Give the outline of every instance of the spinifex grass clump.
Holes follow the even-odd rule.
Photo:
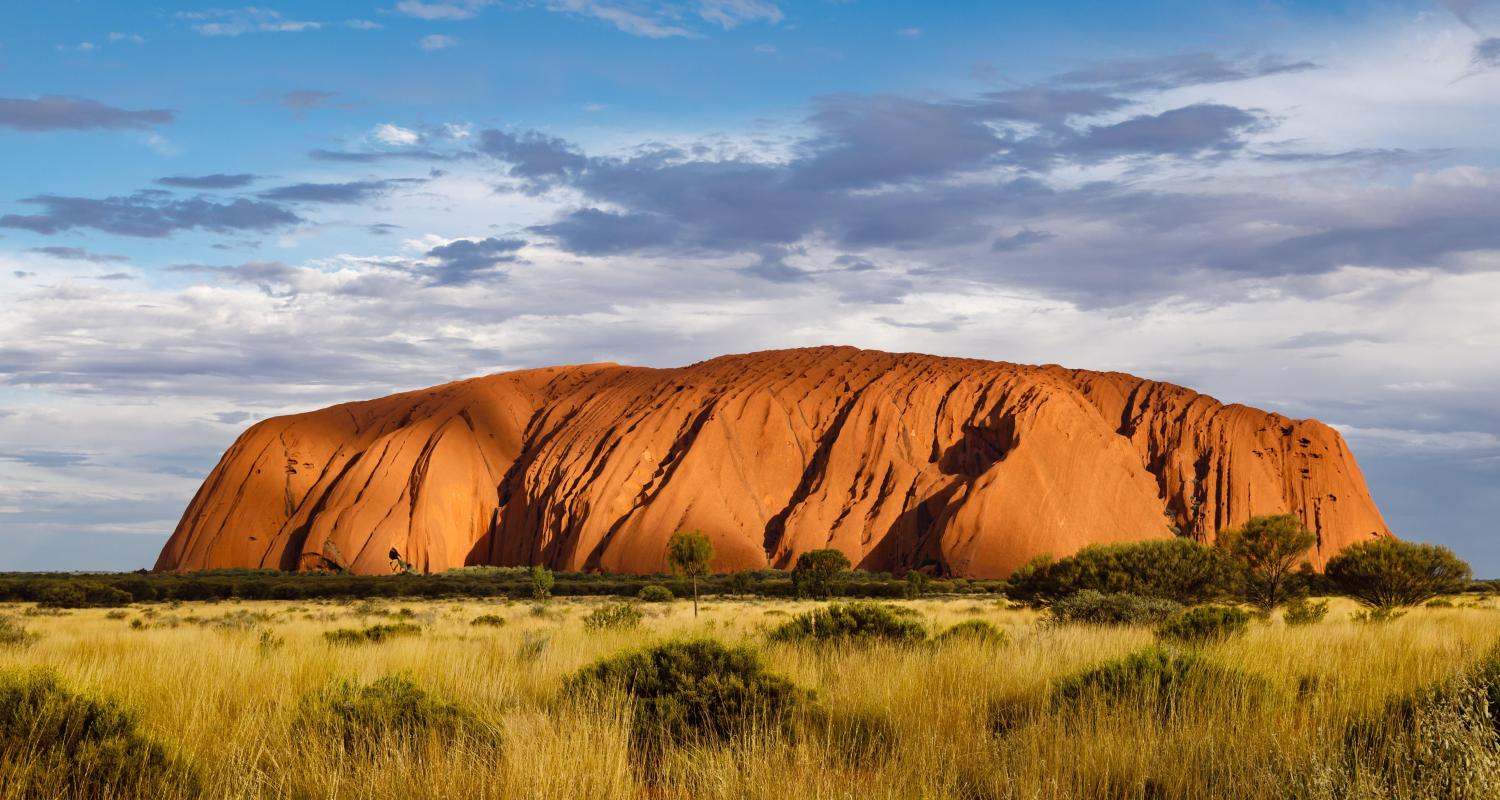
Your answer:
[[[787,642],[802,641],[846,642],[868,641],[919,642],[926,638],[926,629],[910,612],[895,606],[866,602],[838,603],[800,614],[770,632],[770,640]]]
[[[605,630],[622,630],[631,629],[639,626],[644,616],[640,609],[629,603],[611,603],[594,609],[583,618],[583,624],[587,629],[596,631]]]
[[[1157,630],[1158,635],[1165,640],[1190,645],[1205,644],[1225,640],[1245,633],[1248,628],[1250,615],[1242,609],[1225,606],[1208,605],[1187,609],[1167,619]]]
[[[1154,625],[1162,622],[1182,610],[1182,605],[1173,600],[1155,597],[1147,597],[1122,592],[1106,593],[1091,589],[1080,591],[1054,603],[1047,610],[1046,622],[1053,624],[1074,623],[1104,625]]]
[[[1007,643],[1007,638],[1004,632],[988,621],[975,619],[960,622],[950,627],[937,636],[938,642],[953,642],[966,641],[993,646],[1001,646]]]
[[[783,730],[807,695],[785,678],[770,672],[758,653],[748,647],[730,647],[711,639],[669,642],[603,659],[569,676],[564,683],[564,694],[576,697],[621,692],[632,701],[632,741],[652,753],[665,744],[724,741],[745,732]]]
[[[26,645],[34,640],[35,634],[30,633],[27,628],[8,616],[0,616],[0,647],[13,647]]]
[[[1327,616],[1329,609],[1329,600],[1311,601],[1305,598],[1299,598],[1287,604],[1283,614],[1283,620],[1286,625],[1293,626],[1300,626],[1314,624],[1321,621]]]
[[[402,636],[420,635],[422,629],[420,625],[402,622],[372,625],[363,629],[341,628],[324,632],[324,637],[330,644],[352,644],[375,643]]]
[[[672,592],[668,587],[658,584],[649,584],[641,588],[637,596],[640,601],[647,602],[670,602],[674,600],[674,596]]]
[[[111,701],[75,694],[62,687],[50,672],[0,672],[0,796],[23,798],[65,798],[87,800],[98,798],[183,798],[199,796],[197,775],[168,755],[163,747],[139,733],[136,718]]]
[[[482,614],[472,619],[469,625],[477,627],[500,627],[505,625],[505,619],[499,615],[493,614]]]
[[[474,721],[472,714],[459,706],[436,698],[408,677],[400,675],[388,675],[364,685],[351,681],[336,681],[324,689],[304,698],[297,721],[300,727],[338,742],[345,750],[354,751],[392,747],[413,747],[429,741],[440,743],[450,740]]]
[[[1237,700],[1251,699],[1268,689],[1263,679],[1216,664],[1197,654],[1155,646],[1065,677],[1054,685],[1051,700],[1054,708],[1065,708],[1102,703],[1136,703],[1169,716],[1194,706],[1210,706],[1209,700],[1216,697],[1231,697]]]

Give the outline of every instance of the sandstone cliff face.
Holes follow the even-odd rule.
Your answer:
[[[205,481],[158,559],[157,570],[190,570],[226,567],[323,568],[335,565],[368,574],[390,573],[392,550],[421,571],[476,564],[544,564],[556,569],[651,573],[663,571],[666,540],[675,530],[700,529],[715,540],[717,571],[790,566],[802,551],[835,546],[866,570],[925,568],[972,577],[1001,577],[1039,553],[1065,556],[1088,544],[1187,535],[1205,541],[1256,514],[1295,512],[1319,537],[1309,559],[1318,567],[1347,544],[1389,533],[1342,438],[1327,426],[1217,401],[1180,387],[1117,374],[830,347],[729,356],[673,370],[593,364],[507,373],[260,422],[242,434]]]

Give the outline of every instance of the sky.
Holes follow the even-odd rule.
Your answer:
[[[0,570],[148,568],[205,474],[244,427],[265,417],[510,369],[603,361],[670,367],[729,353],[827,343],[1128,372],[1338,428],[1349,441],[1388,523],[1399,536],[1449,545],[1483,577],[1500,575],[1500,2],[872,2],[868,0],[357,0],[248,6],[96,0],[17,0],[0,9]]]

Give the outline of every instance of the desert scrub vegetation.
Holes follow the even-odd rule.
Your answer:
[[[346,750],[364,752],[392,747],[413,748],[429,742],[444,744],[475,723],[472,715],[460,706],[436,698],[406,675],[385,675],[365,685],[346,679],[334,681],[327,687],[304,698],[297,719],[297,727],[304,732],[328,738]]]
[[[1046,621],[1052,624],[1145,625],[1160,623],[1181,611],[1183,606],[1174,600],[1152,597],[1145,597],[1123,592],[1104,593],[1093,589],[1085,589],[1055,602],[1046,607]]]
[[[1324,619],[1302,625],[1253,622],[1244,634],[1187,648],[1157,644],[1156,622],[1105,625],[1041,624],[1046,612],[963,597],[888,601],[926,631],[944,631],[970,619],[987,622],[1008,636],[1003,650],[951,640],[932,646],[874,638],[854,647],[805,646],[770,641],[763,627],[824,608],[824,603],[754,596],[705,604],[697,621],[686,602],[656,606],[629,635],[598,635],[581,620],[614,597],[553,597],[540,617],[513,606],[505,626],[477,633],[470,620],[497,610],[494,600],[398,600],[425,621],[421,637],[392,637],[375,646],[329,647],[322,633],[347,622],[355,607],[326,600],[184,602],[131,611],[151,624],[137,631],[96,607],[29,616],[30,604],[0,607],[38,636],[24,647],[0,647],[0,672],[49,671],[66,692],[131,711],[137,733],[196,778],[201,797],[259,800],[316,796],[327,800],[582,797],[610,800],[752,800],[944,798],[1110,800],[1335,800],[1495,796],[1494,746],[1478,722],[1493,724],[1494,680],[1500,611],[1491,600],[1480,607],[1416,608],[1382,625],[1353,623],[1354,601],[1334,598]],[[634,745],[637,703],[620,687],[568,691],[572,679],[598,664],[663,645],[694,641],[747,651],[798,697],[782,722],[736,726],[728,736],[691,732],[662,744],[649,762]],[[419,709],[374,716],[396,732],[361,734],[385,746],[349,749],[321,698],[352,708]],[[256,633],[226,632],[213,623],[242,611],[284,644],[263,651]],[[1100,670],[1159,647],[1156,661],[1110,673],[1145,676],[1114,681]],[[456,708],[463,723],[419,711],[428,703]],[[1420,734],[1410,732],[1405,700],[1419,701]],[[406,735],[391,719],[438,719]],[[1052,701],[1060,686],[1077,684],[1078,699]],[[405,680],[390,691],[366,690],[392,675]],[[1,767],[15,774],[27,764],[7,755]],[[371,622],[396,623],[400,617],[372,614]]]
[[[398,637],[416,636],[422,634],[422,626],[413,623],[401,622],[371,625],[362,629],[348,628],[340,628],[324,632],[323,637],[329,644],[346,645],[354,645],[368,643],[376,643]]]
[[[1001,646],[1007,643],[1008,639],[1006,634],[989,621],[981,619],[971,619],[952,625],[936,637],[938,642],[953,642],[966,641],[993,646]]]
[[[200,789],[192,771],[174,759],[162,745],[140,733],[136,717],[113,702],[74,693],[65,688],[50,671],[0,671],[0,794],[6,797],[91,799],[95,798],[196,797]]]
[[[877,641],[900,642],[921,642],[927,635],[925,626],[904,607],[866,602],[836,603],[800,614],[773,629],[769,634],[771,641],[788,642],[862,642]]]
[[[1223,640],[1245,633],[1249,626],[1251,616],[1246,611],[1234,607],[1214,605],[1205,605],[1186,609],[1165,620],[1157,630],[1158,636],[1167,641],[1185,645],[1194,645]]]
[[[669,642],[603,659],[575,673],[564,682],[564,692],[574,697],[620,692],[629,698],[632,714],[632,745],[652,755],[669,743],[724,741],[753,730],[779,730],[785,728],[805,694],[785,678],[769,671],[759,653],[746,646],[730,647],[710,638]]]
[[[585,628],[596,631],[609,630],[627,630],[639,626],[645,614],[636,606],[630,603],[610,603],[596,608],[583,617],[582,621]]]

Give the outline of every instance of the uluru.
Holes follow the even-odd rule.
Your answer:
[[[158,558],[155,569],[184,571],[238,567],[390,574],[394,556],[422,572],[471,565],[542,565],[564,570],[645,573],[663,572],[665,543],[675,530],[700,530],[715,542],[715,571],[789,567],[802,552],[833,546],[867,571],[927,571],[976,578],[1003,577],[1040,553],[1062,557],[1090,544],[1185,536],[1210,544],[1218,532],[1261,514],[1295,513],[1318,538],[1307,559],[1317,568],[1349,543],[1391,535],[1343,438],[1330,426],[1215,400],[1184,387],[1113,373],[833,346],[725,356],[670,370],[596,363],[508,372],[261,421],[242,433],[205,480]]]

